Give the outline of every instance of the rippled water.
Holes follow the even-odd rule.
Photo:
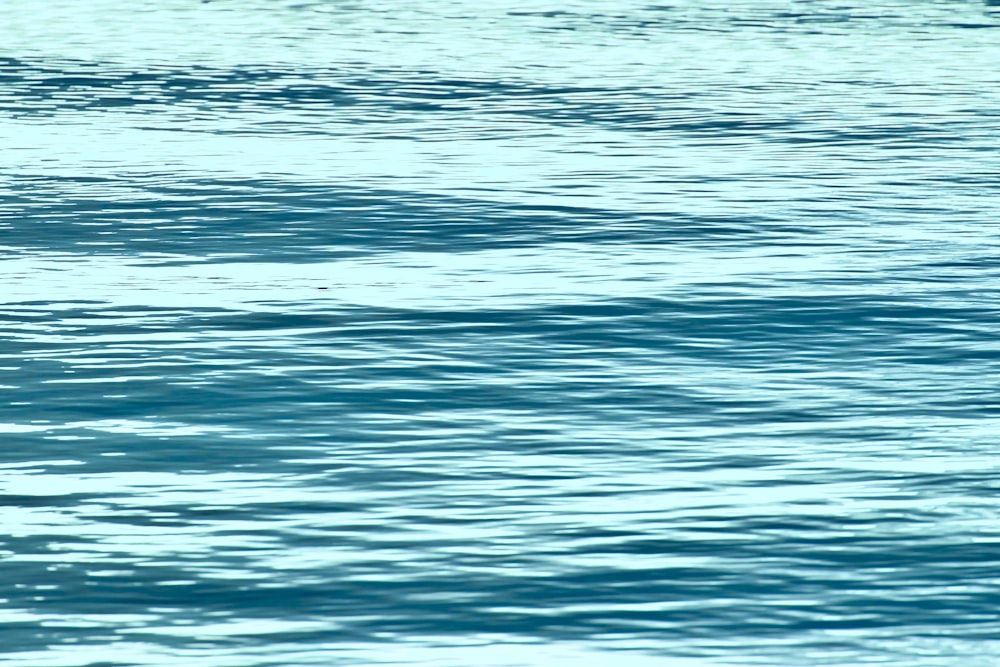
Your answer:
[[[776,1],[500,0],[373,1],[9,0],[0,5],[0,258],[0,500],[0,663],[14,667],[408,665],[443,667],[663,665],[1000,665],[1000,506],[996,451],[1000,429],[1000,241],[998,235],[1000,7],[969,0]]]

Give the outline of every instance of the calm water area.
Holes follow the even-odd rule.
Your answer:
[[[0,661],[2,667],[482,667],[999,666],[1000,650],[1000,9],[980,0],[128,0],[4,0],[0,7]]]

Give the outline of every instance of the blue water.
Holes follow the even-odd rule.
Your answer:
[[[977,0],[673,0],[310,1],[246,0],[5,0],[0,10],[0,355],[0,664],[11,667],[608,666],[1000,665],[1000,188],[1000,8]]]

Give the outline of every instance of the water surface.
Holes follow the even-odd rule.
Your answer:
[[[972,0],[842,2],[755,0],[650,4],[649,0],[374,2],[104,2],[8,0],[0,9],[0,387],[0,469],[1,663],[15,667],[399,665],[513,667],[544,665],[995,665],[1000,649],[996,450],[1000,413],[1000,265],[997,240],[1000,13]]]

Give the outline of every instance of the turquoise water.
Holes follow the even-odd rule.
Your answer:
[[[627,0],[377,2],[7,0],[0,7],[0,388],[0,664],[21,667],[385,665],[442,667],[812,665],[990,666],[1000,664],[1000,505],[997,450],[1000,431],[1000,243],[999,238],[1000,8],[971,0],[670,2]]]

